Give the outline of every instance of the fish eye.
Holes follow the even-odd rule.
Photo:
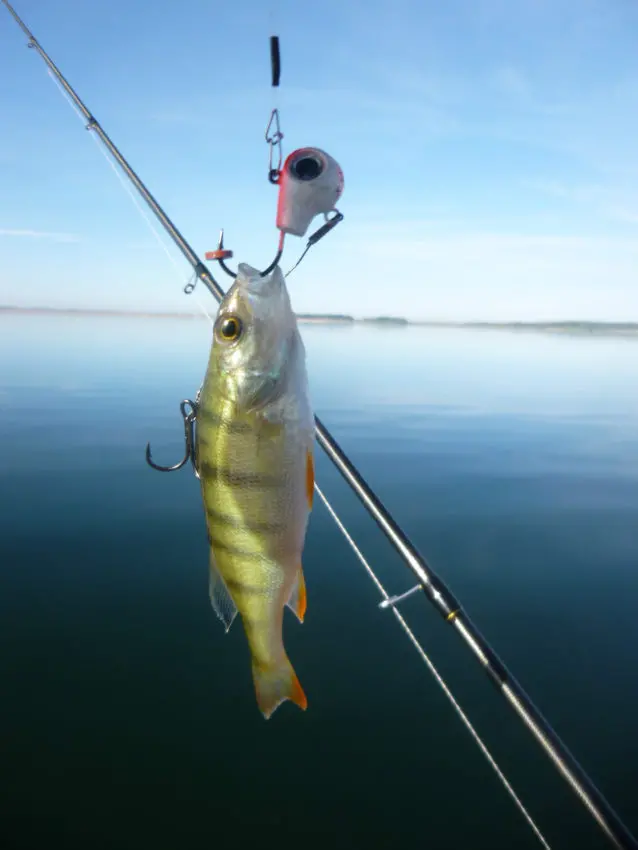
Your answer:
[[[221,322],[218,329],[218,334],[221,339],[226,342],[236,341],[240,337],[243,328],[241,320],[235,316],[225,316]]]

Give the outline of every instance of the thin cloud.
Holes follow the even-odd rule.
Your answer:
[[[359,238],[345,237],[334,257],[336,270],[333,281],[324,290],[313,295],[316,306],[299,296],[297,310],[328,309],[330,300],[340,299],[340,310],[357,314],[363,302],[368,313],[382,312],[390,299],[396,313],[414,318],[456,318],[466,320],[584,319],[582,320],[638,320],[638,294],[635,287],[635,271],[638,261],[638,244],[635,239],[615,237],[563,236],[540,232],[533,234],[519,233],[479,232],[468,229],[442,234],[411,228],[411,222],[405,221],[403,236],[392,235],[392,253],[387,250],[387,241],[359,234]]]
[[[77,243],[81,241],[80,237],[77,234],[24,229],[0,228],[0,237],[10,237],[52,241],[59,243]]]
[[[538,191],[555,198],[590,208],[603,217],[628,224],[638,224],[638,191],[630,189],[632,187],[594,183],[569,184],[563,181],[554,179],[524,179],[520,182],[527,188]]]
[[[638,205],[633,209],[629,209],[622,207],[609,207],[607,210],[607,214],[618,221],[626,223],[638,225]]]
[[[168,108],[164,110],[159,110],[151,112],[147,115],[147,120],[162,124],[173,125],[184,125],[201,127],[210,123],[210,118],[194,108],[192,111]]]
[[[492,75],[493,84],[499,91],[509,96],[520,98],[526,98],[531,95],[532,91],[531,83],[524,73],[518,68],[509,65],[497,68]]]

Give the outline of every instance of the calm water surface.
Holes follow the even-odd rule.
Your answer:
[[[183,449],[178,401],[195,394],[206,366],[210,329],[204,321],[7,316],[0,318],[0,718],[2,731],[0,841],[7,848],[185,848],[225,845],[376,848],[537,848],[538,843],[389,612],[379,611],[377,592],[319,501],[313,511],[304,560],[310,607],[303,627],[286,615],[285,643],[310,701],[305,715],[287,703],[266,724],[255,706],[246,644],[239,622],[225,635],[208,602],[207,545],[197,482],[188,470],[163,476],[145,466],[144,445],[150,439],[158,462],[175,463]],[[634,832],[638,832],[638,667],[638,340],[460,331],[303,328],[316,410],[537,703]],[[459,641],[419,595],[402,609],[553,847],[602,848],[608,846]],[[317,479],[392,593],[411,587],[411,576],[326,459],[318,453]]]

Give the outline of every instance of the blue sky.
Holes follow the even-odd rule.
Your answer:
[[[375,0],[366,3],[325,0],[319,6],[286,0],[145,2],[126,0],[14,0],[17,10],[200,256],[215,245],[221,225],[237,260],[264,267],[274,255],[276,191],[266,180],[267,148],[262,135],[274,100],[269,77],[268,35],[278,32],[282,47],[282,82],[278,96],[286,153],[303,145],[319,145],[344,167],[343,224],[311,251],[289,283],[296,310],[405,315],[433,319],[559,319],[638,320],[638,5],[632,0]],[[164,236],[175,263],[170,262],[113,172],[4,7],[0,8],[0,303],[190,311],[198,306],[181,292],[190,268]],[[284,270],[295,262],[306,241],[288,236]]]

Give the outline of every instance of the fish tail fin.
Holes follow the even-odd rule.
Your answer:
[[[305,711],[307,707],[307,698],[288,658],[284,655],[282,660],[277,666],[261,667],[253,661],[252,670],[257,702],[260,710],[267,720],[274,712],[284,701],[289,700]]]

